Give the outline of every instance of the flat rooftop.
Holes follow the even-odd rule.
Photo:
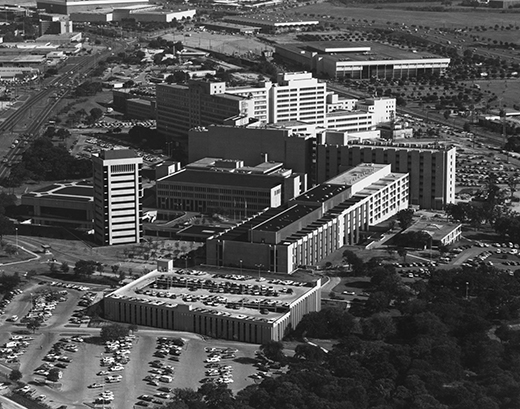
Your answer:
[[[276,16],[277,15],[258,15],[256,16],[227,16],[223,18],[223,21],[239,21],[243,23],[248,23],[253,26],[258,24],[265,25],[290,24],[298,23],[305,24],[319,24],[319,20],[304,20],[296,18]]]
[[[139,157],[135,151],[130,149],[112,149],[110,150],[104,150],[100,152],[100,158],[107,160],[114,159],[136,158],[138,158]]]
[[[47,198],[56,198],[62,200],[93,201],[93,187],[91,183],[86,181],[82,181],[80,182],[60,183],[56,183],[22,195],[24,197]]]
[[[406,50],[379,43],[363,42],[333,41],[318,41],[314,42],[277,44],[277,47],[285,48],[297,52],[304,51],[315,52],[326,55],[339,61],[363,61],[396,60],[438,59],[444,59],[448,61],[450,59],[428,52],[414,52],[406,48]]]
[[[227,172],[221,172],[209,169],[207,170],[200,170],[184,169],[160,180],[163,182],[179,183],[194,184],[214,185],[227,186],[239,186],[251,188],[267,189],[271,189],[279,185],[281,182],[279,178],[270,175],[254,174]]]
[[[321,184],[310,189],[304,193],[298,196],[295,200],[299,201],[318,202],[322,202],[335,196],[349,188],[349,186],[342,185],[336,184]]]
[[[382,169],[390,166],[387,164],[362,163],[330,179],[326,183],[332,185],[339,185],[352,186],[352,185]]]
[[[452,223],[448,223],[437,220],[419,220],[402,233],[405,234],[411,232],[415,232],[422,231],[426,232],[430,234],[433,240],[440,240],[447,236],[451,232],[460,226],[462,224]]]
[[[320,209],[315,206],[303,205],[299,204],[295,204],[282,210],[277,214],[264,221],[264,222],[253,227],[254,230],[265,231],[269,231],[276,232],[288,226],[302,218],[312,212],[318,209]]]
[[[173,271],[163,272],[156,270],[137,280],[111,293],[107,297],[153,305],[188,309],[193,312],[198,312],[240,319],[253,319],[257,321],[273,322],[287,313],[291,304],[309,291],[315,286],[314,282],[299,282],[291,280],[269,280],[264,278],[259,281],[257,275],[233,274],[223,273],[215,274],[199,270],[174,269]],[[267,314],[261,314],[262,309],[267,310]]]

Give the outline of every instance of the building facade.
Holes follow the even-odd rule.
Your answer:
[[[160,133],[173,140],[183,142],[187,140],[188,131],[193,127],[206,126],[213,124],[223,124],[225,120],[239,116],[251,117],[254,110],[253,99],[236,95],[225,93],[225,82],[212,82],[201,80],[191,80],[187,86],[175,84],[174,85],[158,84],[156,93],[157,97],[157,128]]]
[[[142,211],[142,200],[143,192],[141,176],[142,165],[143,161],[134,151],[128,149],[100,151],[99,157],[93,157],[94,203],[94,232],[96,241],[103,245],[139,243],[142,238],[142,227],[141,223]]]
[[[329,141],[325,138],[318,138],[316,150],[316,166],[317,172],[316,179],[318,183],[325,181],[346,170],[361,163],[391,164],[392,171],[410,174],[410,204],[420,206],[421,208],[442,210],[448,203],[454,203],[455,197],[456,147],[444,147],[435,145],[374,142],[351,143],[339,144],[335,141]]]
[[[351,132],[373,130],[377,124],[389,120],[395,116],[395,98],[376,98],[360,101],[348,99],[341,99],[331,92],[327,92],[327,83],[312,77],[310,72],[279,73],[275,84],[268,81],[261,81],[256,86],[227,88],[225,82],[213,82],[205,80],[192,80],[186,85],[171,85],[161,84],[157,85],[157,124],[159,132],[166,136],[183,141],[192,127],[227,124],[247,124],[258,122],[263,125],[269,123],[278,124],[300,122],[319,127]]]
[[[333,42],[327,41],[325,42],[311,42],[287,44],[275,44],[275,51],[278,56],[303,68],[333,78],[369,79],[373,77],[392,79],[415,77],[425,74],[443,74],[450,63],[450,59],[428,53],[412,52],[406,52],[400,49],[386,45],[375,43],[365,43]]]
[[[265,162],[253,167],[245,166],[243,161],[207,158],[188,165],[180,170],[157,180],[156,196],[158,209],[192,211],[207,213],[224,213],[235,219],[242,219],[253,215],[267,208],[279,206],[287,202],[306,190],[306,179],[304,174],[294,174],[290,169],[284,169],[282,163]]]
[[[176,331],[187,331],[220,339],[261,344],[272,340],[279,341],[283,339],[288,328],[295,328],[304,315],[311,312],[319,311],[321,307],[321,280],[305,283],[270,284],[268,289],[252,277],[243,276],[241,281],[225,279],[202,271],[197,272],[197,278],[205,282],[196,286],[191,277],[178,270],[174,270],[165,266],[158,269],[107,295],[103,298],[105,318],[115,321],[132,324],[149,326]],[[187,297],[186,288],[191,289]]]
[[[327,256],[345,245],[357,243],[368,228],[387,219],[408,206],[409,184],[408,174],[392,173],[390,165],[362,164],[306,192],[284,206],[276,209],[270,209],[226,232],[217,234],[206,241],[206,263],[217,266],[242,265],[251,268],[259,266],[274,272],[290,273],[302,266],[311,266],[316,265]]]

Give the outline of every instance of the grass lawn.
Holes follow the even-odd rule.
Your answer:
[[[514,104],[520,104],[519,94],[520,95],[520,79],[508,79],[506,80],[491,80],[475,81],[475,83],[480,85],[482,92],[483,92],[489,95],[495,94],[498,99],[491,102],[491,106],[501,106],[505,105],[507,107],[512,108]]]
[[[349,19],[366,19],[380,24],[389,21],[407,24],[412,24],[433,27],[458,27],[477,26],[484,25],[488,26],[513,24],[517,25],[520,19],[520,14],[511,12],[503,13],[498,10],[478,10],[474,11],[470,8],[463,11],[436,12],[420,11],[411,11],[395,8],[395,5],[384,6],[378,5],[380,7],[386,7],[376,9],[374,4],[366,7],[344,7],[325,2],[298,8],[288,10],[287,13],[296,12],[300,14],[305,13],[310,14],[336,16],[336,19],[345,17]],[[412,7],[407,2],[400,7]]]

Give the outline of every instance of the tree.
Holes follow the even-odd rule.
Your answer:
[[[15,245],[9,244],[4,247],[4,249],[5,253],[10,256],[11,256],[18,253],[18,249]]]
[[[101,118],[103,116],[103,112],[100,108],[96,107],[95,107],[90,110],[90,115],[92,118],[94,122]]]
[[[47,375],[47,379],[53,382],[57,382],[62,376],[62,372],[60,369],[56,368],[53,368],[49,370],[49,374]]]
[[[403,209],[397,213],[396,217],[399,223],[400,229],[404,230],[411,226],[413,219],[414,211],[411,209]]]
[[[447,120],[449,119],[451,115],[451,111],[449,110],[445,110],[443,114],[444,119]]]
[[[111,341],[126,337],[129,333],[129,327],[119,324],[111,324],[103,327],[100,332],[100,336],[103,341]]]
[[[260,345],[260,349],[268,359],[279,362],[285,360],[285,356],[283,352],[284,346],[282,342],[272,340]]]
[[[404,248],[401,247],[397,249],[398,254],[403,258],[403,262],[406,262],[407,250]]]
[[[9,375],[9,379],[14,382],[15,382],[19,381],[22,377],[23,376],[21,372],[17,369],[13,369],[10,373]]]
[[[470,122],[465,122],[463,126],[463,130],[466,132],[470,132],[471,130],[471,126]]]
[[[60,269],[63,273],[67,273],[70,269],[69,265],[67,264],[69,263],[63,262],[62,263],[60,267]]]
[[[78,260],[75,264],[74,271],[75,275],[82,276],[89,276],[93,274],[96,270],[98,264],[96,261],[90,260]]]
[[[14,225],[12,221],[8,218],[3,215],[0,215],[0,241],[2,240],[4,235],[14,234]]]
[[[27,322],[26,326],[28,329],[33,331],[34,334],[36,330],[40,328],[41,324],[41,322],[37,319],[33,319]]]
[[[309,360],[307,361],[317,362],[319,363],[323,361],[325,356],[325,352],[319,347],[314,345],[306,344],[298,344],[295,349],[295,358]]]
[[[174,44],[174,49],[176,53],[180,53],[180,52],[185,49],[184,48],[183,43],[180,41],[179,41]]]

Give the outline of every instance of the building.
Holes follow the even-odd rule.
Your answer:
[[[260,27],[255,27],[230,23],[218,22],[205,22],[204,24],[206,29],[231,33],[252,34],[256,34],[260,31]]]
[[[157,128],[160,133],[176,141],[183,142],[187,140],[188,131],[194,127],[215,124],[222,124],[227,120],[237,117],[252,117],[254,110],[254,100],[247,97],[225,93],[225,82],[213,82],[201,80],[190,80],[187,85],[172,84],[174,85],[157,84]]]
[[[29,213],[26,215],[32,219],[32,224],[45,225],[62,226],[70,228],[83,228],[89,230],[93,228],[94,211],[93,198],[93,187],[90,182],[78,182],[56,183],[52,185],[41,188],[32,192],[22,194],[21,199],[21,205],[27,208]]]
[[[227,123],[244,124],[248,125],[253,122],[272,123],[300,122],[341,131],[358,132],[373,131],[372,137],[379,136],[375,126],[383,121],[388,121],[395,116],[395,98],[374,98],[361,101],[340,98],[335,94],[327,91],[327,84],[315,78],[308,72],[279,73],[275,84],[268,81],[261,81],[256,86],[227,88],[225,82],[213,82],[205,80],[191,80],[187,86],[159,84],[157,88],[157,112],[158,130],[163,134],[179,141],[185,140],[190,129],[198,126],[219,125]]]
[[[269,116],[269,122],[274,123],[289,121],[300,121],[317,125],[326,126],[326,83],[313,78],[311,73],[307,72],[299,72],[295,73],[279,73],[276,84],[272,88],[270,93]]]
[[[69,20],[68,16],[59,14],[59,15],[54,14],[40,13],[39,16],[39,22],[40,36],[51,34],[57,34],[72,33],[73,31],[72,21]]]
[[[158,262],[158,269],[106,295],[103,299],[105,318],[109,320],[176,331],[186,331],[221,339],[259,344],[273,340],[278,341],[282,340],[288,328],[295,328],[305,314],[321,310],[321,279],[310,282],[302,282],[294,281],[257,279],[242,275],[218,275],[201,271],[195,271],[195,276],[181,270],[173,270],[171,262]]]
[[[316,265],[327,256],[345,245],[359,242],[363,232],[408,207],[409,182],[407,173],[393,173],[390,166],[364,163],[357,166],[320,185],[313,188],[281,207],[268,210],[223,233],[217,234],[206,241],[206,264],[220,266],[244,265],[249,268],[258,266],[274,272],[291,273],[301,266],[311,266]]]
[[[222,21],[229,23],[251,26],[260,28],[262,32],[269,33],[273,33],[286,31],[307,29],[315,27],[320,24],[318,20],[306,20],[292,19],[271,14],[271,15],[246,16],[240,15],[225,16]]]
[[[276,54],[283,59],[305,69],[316,72],[320,76],[326,75],[332,78],[368,79],[375,77],[392,79],[413,77],[426,74],[443,74],[450,63],[450,59],[428,53],[407,51],[387,45],[378,43],[346,42],[326,41],[328,42],[311,42],[274,45]]]
[[[341,140],[335,135],[329,136],[326,132],[317,137],[316,156],[316,179],[317,183],[325,181],[360,163],[391,164],[393,172],[410,173],[410,204],[420,206],[421,208],[442,210],[448,203],[454,203],[455,199],[456,147],[413,143],[373,142],[374,141],[349,142],[346,138]]]
[[[241,159],[246,166],[255,166],[261,158],[267,156],[268,160],[283,163],[285,167],[291,169],[297,173],[304,173],[311,176],[313,172],[313,155],[315,142],[312,133],[315,127],[300,123],[291,123],[287,122],[279,126],[271,125],[250,128],[246,127],[220,126],[197,127],[190,130],[189,139],[188,162],[195,162],[206,157],[219,157],[225,159]],[[311,132],[302,131],[301,127],[306,130],[311,128]]]
[[[141,177],[141,172],[143,160],[133,150],[125,149],[109,150],[101,151],[98,157],[93,157],[94,201],[94,224],[95,238],[98,243],[105,245],[139,243],[142,237],[142,228],[141,224],[143,191]]]
[[[489,8],[498,8],[505,9],[516,8],[520,7],[520,0],[489,0],[487,3]]]
[[[225,213],[236,219],[241,219],[249,217],[267,208],[278,207],[292,199],[307,189],[305,174],[294,174],[290,169],[285,169],[282,163],[270,162],[264,162],[254,166],[244,166],[244,162],[240,160],[226,160],[215,158],[207,158],[191,163],[182,169],[157,180],[156,190],[157,200],[157,207],[161,209],[191,211],[206,213]]]
[[[129,6],[145,6],[149,5],[148,0],[42,0],[36,2],[37,9],[43,10],[48,13],[57,14],[68,14],[85,11],[90,11],[98,9],[115,8]]]
[[[462,232],[462,224],[449,223],[436,219],[421,219],[415,223],[404,231],[402,234],[406,234],[412,232],[425,232],[431,237],[431,247],[448,246],[460,240]],[[430,246],[429,242],[427,246]]]

